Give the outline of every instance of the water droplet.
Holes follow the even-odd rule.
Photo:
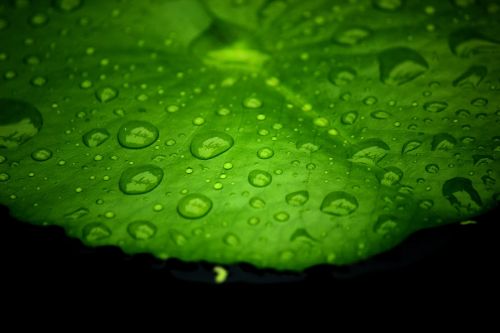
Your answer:
[[[369,139],[364,141],[357,145],[354,150],[355,152],[349,161],[362,164],[373,165],[377,163],[387,155],[387,153],[390,149],[386,143],[379,139]]]
[[[10,179],[10,175],[6,173],[0,173],[0,182],[5,182],[9,180]]]
[[[357,27],[353,28],[350,28],[341,32],[337,33],[333,40],[337,43],[346,46],[352,46],[358,44],[369,37],[371,36],[371,31],[365,28],[361,27]]]
[[[152,223],[148,221],[137,221],[129,224],[127,228],[127,232],[128,232],[130,236],[136,240],[148,240],[154,237],[157,231],[157,227]]]
[[[64,215],[64,218],[68,220],[75,221],[82,218],[83,217],[88,215],[89,214],[89,210],[83,207],[81,207]]]
[[[204,124],[205,123],[205,119],[202,117],[195,117],[192,122],[194,126],[200,126]]]
[[[448,107],[448,103],[440,101],[431,101],[433,102],[428,102],[423,105],[424,110],[433,113],[438,113],[443,111]]]
[[[289,215],[287,212],[281,211],[282,212],[278,212],[273,215],[274,219],[279,222],[284,222],[288,221],[290,216]]]
[[[376,110],[378,111],[375,111],[370,114],[372,118],[381,120],[384,119],[388,119],[391,115],[391,114],[385,111],[381,110]]]
[[[374,7],[381,10],[386,11],[396,11],[400,9],[401,8],[403,4],[403,0],[373,0],[372,2]]]
[[[463,118],[465,119],[470,117],[471,115],[470,111],[465,109],[460,109],[455,112],[455,113],[457,116],[458,117]]]
[[[120,128],[118,132],[118,140],[121,146],[132,149],[138,149],[147,147],[154,143],[158,139],[159,133],[158,129],[152,124],[148,122],[144,121],[129,121]]]
[[[453,82],[453,86],[463,88],[474,88],[478,87],[481,82],[487,74],[487,68],[484,66],[471,66],[463,73],[457,78]]]
[[[470,104],[477,107],[483,107],[487,105],[488,104],[488,100],[484,98],[476,98],[472,100]]]
[[[355,123],[358,117],[358,112],[356,111],[351,111],[343,114],[342,114],[341,118],[341,122],[346,125],[351,125]]]
[[[33,85],[37,87],[41,87],[45,85],[47,82],[47,78],[46,78],[42,76],[37,76],[33,78],[32,78],[30,82]]]
[[[449,150],[453,148],[457,142],[457,141],[454,137],[447,133],[441,133],[434,136],[431,145],[431,150],[433,151],[438,150],[445,151]]]
[[[268,172],[261,170],[251,170],[248,176],[248,180],[250,184],[251,185],[255,187],[265,187],[271,184],[272,180],[272,175]]]
[[[402,154],[406,154],[407,153],[415,150],[419,148],[422,144],[422,142],[417,140],[410,140],[404,144],[402,150]]]
[[[419,207],[424,210],[429,210],[433,207],[434,203],[433,200],[427,199],[423,200],[421,200],[418,204]]]
[[[480,154],[482,155],[474,155],[472,156],[473,160],[473,163],[475,167],[480,167],[478,166],[486,165],[493,162],[494,160],[493,156],[491,155],[484,155]]]
[[[82,136],[83,143],[88,147],[92,148],[100,146],[102,144],[109,139],[110,135],[110,134],[106,129],[102,128],[97,128],[89,131]]]
[[[74,11],[78,9],[82,6],[83,2],[83,0],[54,0],[53,3],[55,8],[60,11],[63,12],[70,12]]]
[[[357,209],[359,205],[357,199],[352,195],[346,192],[342,191],[334,191],[326,195],[321,204],[320,210],[324,213],[336,216],[346,216],[352,214]]]
[[[185,218],[190,219],[196,219],[201,218],[209,213],[213,205],[211,200],[207,196],[200,194],[195,193],[193,194],[189,194],[182,198],[179,202],[177,206],[177,210],[180,215]]]
[[[119,183],[119,188],[123,193],[132,195],[148,193],[157,187],[161,182],[163,178],[163,170],[157,166],[151,165],[143,165],[139,166],[134,166],[127,169],[123,172],[120,178]]]
[[[260,219],[257,217],[254,216],[250,217],[247,221],[248,224],[252,226],[255,226],[259,224],[260,223]]]
[[[383,237],[390,237],[399,231],[398,230],[399,226],[398,221],[395,216],[389,215],[381,215],[377,220],[377,222],[375,223],[373,228],[374,232]]]
[[[178,231],[174,229],[171,229],[169,232],[169,236],[172,241],[178,246],[183,246],[187,243],[188,239],[187,238],[183,233]]]
[[[94,223],[90,223],[85,226],[82,231],[83,239],[89,242],[91,242],[103,240],[109,238],[111,235],[111,230],[105,225],[102,223],[96,222]]]
[[[316,242],[317,240],[313,237],[310,234],[306,229],[302,228],[297,228],[291,236],[290,239],[291,242],[297,241],[308,242],[306,243]]]
[[[119,92],[116,88],[109,86],[104,86],[106,87],[99,88],[96,92],[95,94],[98,101],[102,103],[107,103],[117,98],[119,94]]]
[[[193,156],[199,159],[206,160],[210,159],[222,154],[228,150],[233,146],[234,142],[233,138],[230,135],[223,132],[215,131],[210,131],[197,134],[193,137],[191,142],[190,149]]]
[[[0,99],[0,148],[14,149],[21,145],[36,135],[40,131],[43,122],[40,112],[32,105],[22,101],[10,99]]]
[[[261,209],[265,207],[266,203],[262,198],[256,197],[252,197],[249,201],[250,206],[257,209]]]
[[[262,101],[257,98],[253,97],[251,97],[243,100],[243,106],[250,109],[257,109],[262,107],[263,105]]]
[[[49,22],[49,18],[46,14],[42,13],[37,13],[30,17],[29,22],[33,27],[40,27],[45,25]]]
[[[443,185],[442,190],[442,194],[460,213],[464,213],[468,214],[473,213],[477,213],[482,205],[482,202],[478,192],[474,188],[471,180],[467,178],[460,177],[456,177],[446,181]]]
[[[356,77],[357,75],[356,71],[352,68],[348,67],[337,67],[332,69],[329,73],[328,78],[331,83],[337,86],[344,86],[348,84],[353,81]]]
[[[427,164],[425,168],[426,172],[430,173],[431,174],[436,174],[438,173],[440,169],[438,165],[436,164]]]
[[[263,147],[258,150],[257,153],[258,158],[263,159],[268,159],[274,156],[274,151],[269,147]]]
[[[465,8],[471,5],[475,4],[475,0],[454,0],[452,1],[455,6],[461,8]]]
[[[217,114],[220,116],[226,116],[230,114],[232,112],[227,108],[222,108],[218,110],[217,109]]]
[[[298,207],[299,206],[303,206],[309,199],[309,192],[306,190],[301,190],[303,191],[298,191],[287,194],[285,198],[287,203],[292,206]]]
[[[235,247],[236,246],[240,245],[240,239],[233,233],[229,233],[224,236],[223,241],[226,245]]]
[[[42,162],[45,161],[49,160],[52,156],[52,151],[48,149],[44,148],[40,148],[42,149],[38,149],[31,154],[31,157],[36,161]]]
[[[312,153],[318,151],[320,147],[318,145],[308,141],[303,141],[301,140],[296,143],[297,150],[308,153]]]
[[[396,167],[388,167],[384,169],[385,171],[380,182],[382,185],[389,186],[393,186],[399,183],[403,177],[403,175],[404,175],[402,170]]]
[[[449,36],[449,46],[453,53],[458,56],[464,58],[468,58],[480,54],[486,54],[493,55],[499,52],[499,42],[489,38],[474,30],[466,28],[467,29],[461,29],[454,32]]]
[[[429,66],[426,60],[418,53],[413,49],[401,47],[393,48],[382,51],[379,55],[380,75],[380,81],[388,85],[401,85],[412,81],[426,72]]]

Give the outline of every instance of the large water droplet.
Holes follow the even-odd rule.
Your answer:
[[[212,201],[206,196],[202,194],[195,193],[193,194],[189,194],[182,198],[179,202],[177,206],[177,210],[180,215],[185,218],[190,219],[197,219],[202,217],[208,214],[212,207]]]
[[[470,29],[461,29],[452,33],[449,38],[449,45],[453,53],[460,57],[466,58],[481,54],[485,54],[492,55],[497,54],[500,49],[500,44],[499,42],[485,36],[477,31]]]
[[[206,132],[197,134],[193,137],[191,142],[190,149],[193,156],[199,159],[205,160],[210,159],[222,154],[228,150],[233,146],[234,142],[233,138],[228,134],[223,132],[215,131]]]
[[[128,168],[122,174],[119,181],[119,187],[122,192],[126,194],[142,194],[147,193],[151,191],[155,188],[161,183],[163,176],[163,170],[157,166],[151,165],[142,165]]]
[[[157,227],[152,223],[148,221],[137,221],[129,224],[127,228],[127,231],[131,237],[137,240],[146,240],[150,239],[154,237],[157,231]]]
[[[99,146],[109,139],[110,135],[110,134],[106,129],[102,128],[97,128],[89,131],[83,135],[82,139],[84,144],[88,147],[93,148]]]
[[[137,149],[143,148],[147,147],[153,143],[158,139],[159,133],[158,129],[152,124],[148,122],[144,121],[129,121],[120,128],[118,132],[118,140],[121,145],[126,148]]]
[[[386,143],[379,139],[369,139],[362,142],[355,147],[353,156],[349,160],[352,162],[365,164],[369,165],[373,165],[377,163],[385,157],[390,148]]]
[[[413,49],[401,47],[397,47],[382,51],[379,55],[380,81],[388,85],[401,85],[410,82],[426,72],[429,66],[426,60],[418,53]]]
[[[457,87],[466,88],[474,88],[478,87],[481,82],[487,74],[487,68],[484,66],[477,65],[479,66],[471,66],[463,73],[457,78],[453,82],[453,86]]]
[[[270,185],[272,181],[272,175],[268,172],[261,170],[251,170],[248,176],[248,180],[251,185],[257,187],[264,187]]]
[[[482,206],[482,202],[478,192],[474,189],[472,181],[470,179],[462,177],[456,177],[446,181],[443,185],[442,189],[442,193],[445,198],[461,213],[466,213],[466,214],[478,212],[481,206]]]
[[[320,210],[324,213],[336,216],[346,216],[351,214],[357,209],[359,205],[357,199],[352,195],[346,192],[342,191],[334,191],[326,195],[321,204]]]
[[[0,99],[0,148],[14,149],[27,141],[36,135],[41,129],[43,121],[40,112],[32,105],[19,100],[9,99]]]

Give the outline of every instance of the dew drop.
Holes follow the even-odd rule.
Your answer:
[[[122,174],[119,181],[119,187],[121,191],[125,194],[134,195],[147,193],[151,191],[157,187],[161,182],[163,178],[163,170],[157,166],[151,165],[142,165],[128,168]]]
[[[211,200],[206,196],[202,194],[194,193],[193,194],[189,194],[184,197],[178,202],[177,209],[178,213],[183,217],[189,219],[196,219],[201,218],[209,213],[213,205]]]
[[[272,175],[268,172],[261,170],[251,170],[248,176],[248,180],[250,184],[251,185],[255,187],[265,187],[271,184],[272,180]]]
[[[138,149],[147,147],[154,143],[158,139],[159,133],[158,129],[152,124],[148,122],[144,121],[129,121],[120,128],[118,132],[118,140],[121,146],[132,149]]]
[[[222,154],[227,151],[232,147],[234,143],[234,139],[228,134],[223,132],[215,131],[210,131],[196,134],[191,141],[190,150],[193,156],[199,159],[206,160],[213,158]]]

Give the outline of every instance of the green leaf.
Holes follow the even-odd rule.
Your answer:
[[[0,9],[0,200],[18,219],[38,225],[58,225],[90,246],[116,245],[128,253],[150,253],[158,257],[223,264],[245,262],[260,268],[299,270],[318,264],[350,264],[390,249],[417,230],[468,220],[492,208],[499,201],[500,103],[500,44],[496,37],[500,31],[500,7],[493,2],[434,1],[427,5],[419,1],[238,0],[52,1],[2,2]]]

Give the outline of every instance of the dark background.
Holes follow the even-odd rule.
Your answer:
[[[475,219],[479,223],[472,225],[451,225],[418,232],[394,249],[361,263],[345,267],[320,266],[309,269],[302,273],[280,272],[269,270],[258,270],[246,264],[226,266],[230,274],[227,282],[220,286],[213,283],[213,265],[206,263],[185,263],[175,260],[162,261],[147,255],[127,256],[115,247],[88,248],[83,246],[80,241],[66,237],[62,229],[57,227],[37,227],[11,218],[7,208],[0,206],[2,222],[1,261],[3,286],[10,288],[72,288],[105,288],[122,284],[139,288],[202,288],[227,289],[231,290],[248,288],[294,290],[298,288],[321,287],[323,291],[348,292],[354,288],[378,289],[383,292],[384,288],[404,292],[420,287],[472,293],[497,293],[500,282],[497,267],[499,263],[499,207]]]

